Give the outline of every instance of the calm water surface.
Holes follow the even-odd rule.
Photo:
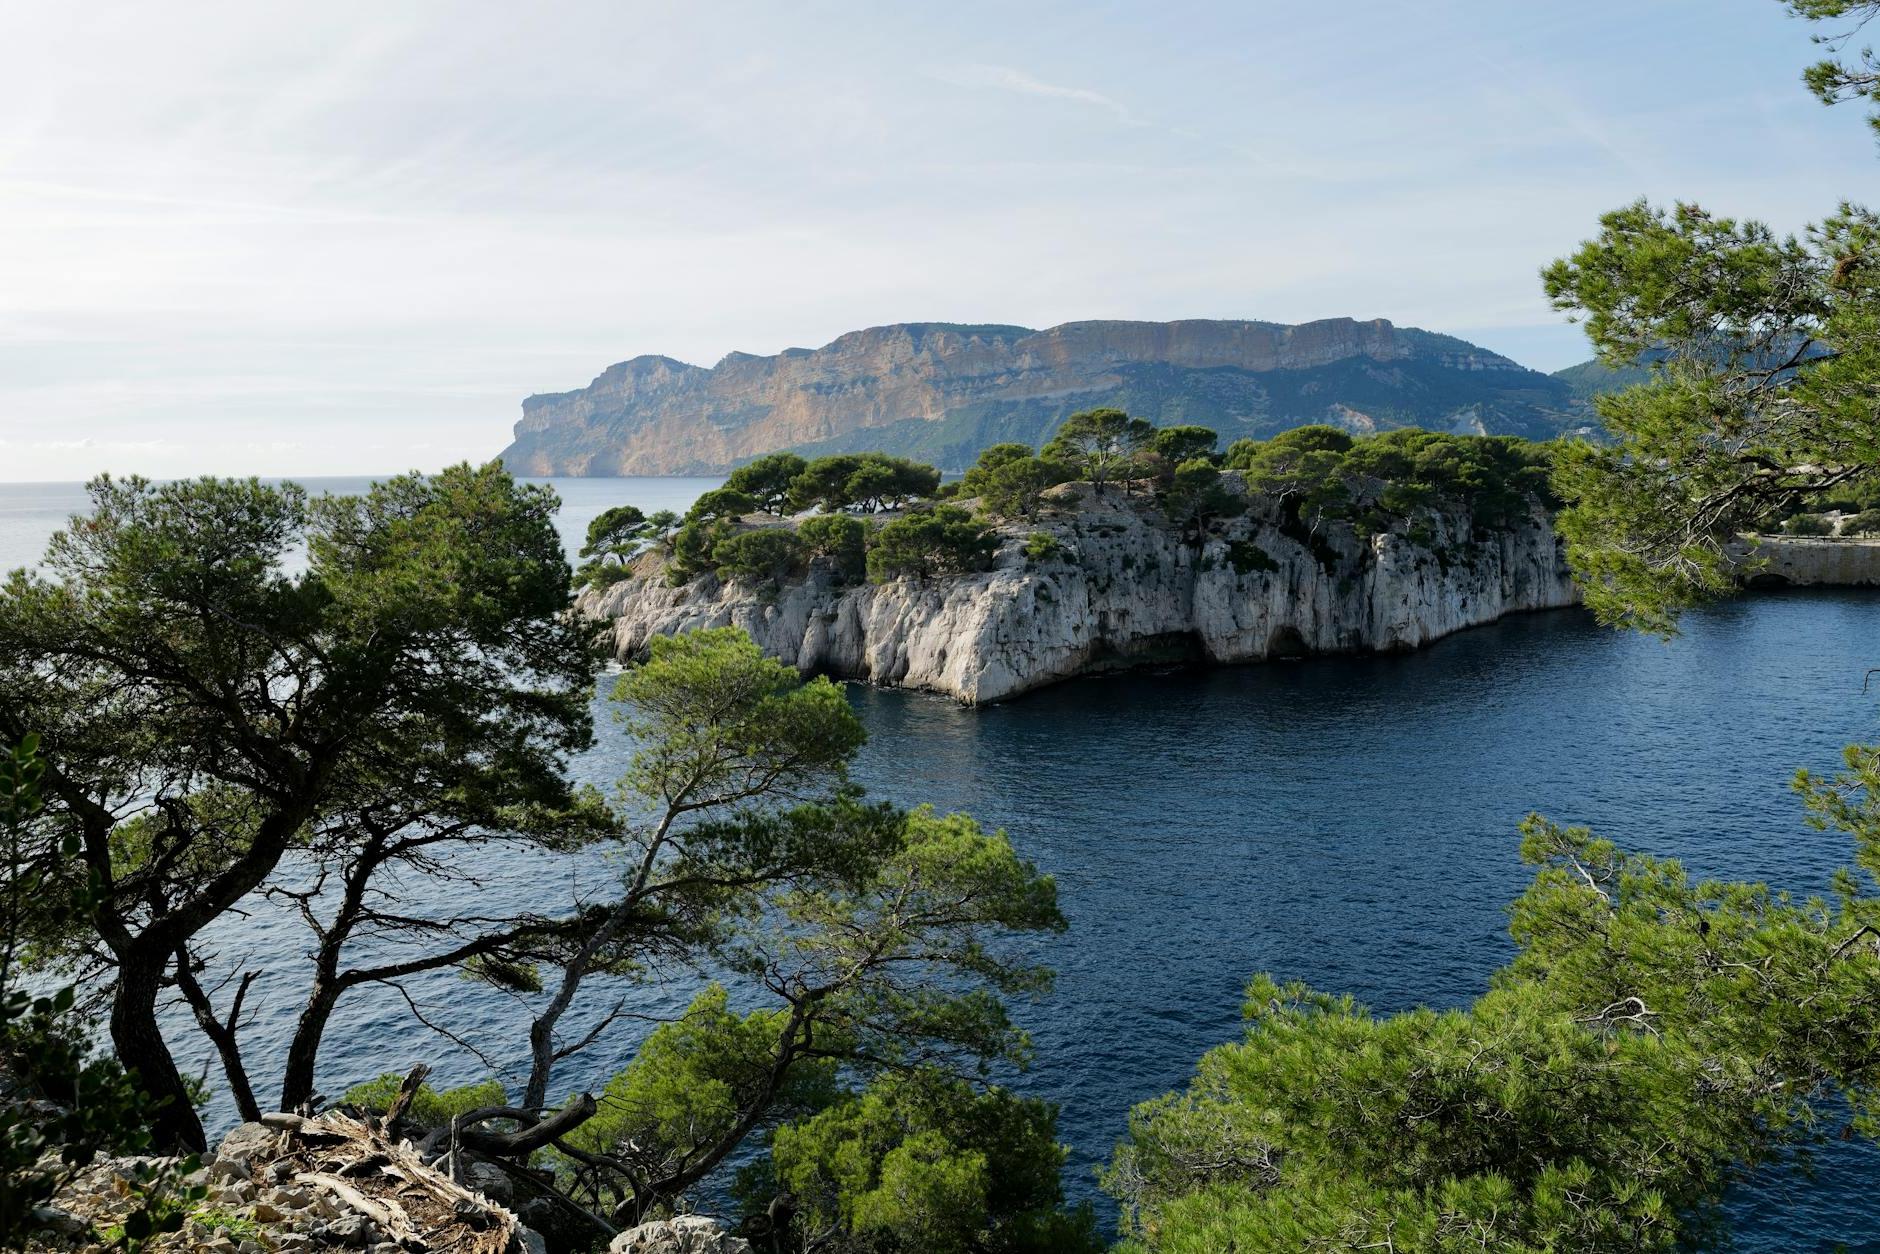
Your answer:
[[[1602,631],[1575,610],[1517,618],[1402,656],[1321,659],[1201,673],[1145,674],[1070,683],[1006,706],[966,711],[940,699],[851,687],[851,698],[871,732],[858,774],[878,796],[969,812],[1008,831],[1021,851],[1057,877],[1071,931],[1031,947],[1060,972],[1056,993],[1019,1011],[1038,1042],[1037,1063],[1020,1086],[1062,1104],[1061,1135],[1076,1148],[1066,1179],[1076,1197],[1096,1197],[1091,1174],[1121,1133],[1129,1105],[1183,1084],[1202,1051],[1239,1035],[1239,990],[1256,970],[1354,994],[1377,1010],[1466,1004],[1510,952],[1502,906],[1525,886],[1514,828],[1530,810],[1590,826],[1628,847],[1683,859],[1692,869],[1816,892],[1849,856],[1842,839],[1805,828],[1787,782],[1797,767],[1832,771],[1843,743],[1879,737],[1880,697],[1860,693],[1880,622],[1880,595],[1831,592],[1758,595],[1696,615],[1672,644]],[[1839,1149],[1827,1155],[1814,1181],[1772,1180],[1739,1190],[1733,1201],[1741,1250],[1880,1250],[1876,1154]],[[321,1059],[329,1087],[429,1059],[452,1081],[478,1077],[485,1065],[414,1029],[400,998],[390,993],[346,1003]],[[219,958],[263,967],[258,1018],[245,1037],[258,1074],[273,1071],[290,1026],[303,935],[292,921],[263,911],[218,936]],[[495,1044],[497,1067],[513,1067],[523,1010],[500,995],[442,976],[407,987],[440,1025]],[[33,560],[51,527],[84,502],[74,488],[0,487],[0,568]],[[564,535],[577,536],[598,510],[620,502],[680,508],[713,480],[562,480]],[[492,860],[477,895],[487,904],[540,899],[538,869]],[[580,771],[600,784],[618,775],[627,750],[604,716],[600,742]],[[634,1039],[623,1035],[566,1082],[592,1084],[632,1056]],[[643,995],[648,1011],[683,1005],[692,977]],[[315,489],[352,490],[362,481],[312,481]],[[589,864],[569,870],[570,883],[605,873]]]

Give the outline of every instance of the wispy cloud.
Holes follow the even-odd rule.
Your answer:
[[[1096,90],[1047,82],[1008,65],[973,64],[934,71],[933,76],[941,81],[964,87],[986,87],[1018,94],[1073,103],[1109,111],[1121,122],[1134,126],[1146,125],[1123,102]]]

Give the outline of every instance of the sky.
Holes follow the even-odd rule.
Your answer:
[[[426,469],[500,452],[526,394],[577,389],[615,360],[656,352],[709,366],[731,350],[770,353],[885,322],[950,320],[1047,326],[1081,318],[1382,318],[1462,336],[1543,370],[1586,358],[1583,336],[1546,305],[1536,271],[1595,231],[1599,214],[1640,197],[1688,200],[1795,231],[1845,199],[1873,201],[1880,154],[1854,111],[1824,109],[1799,86],[1813,31],[1774,0],[1433,0],[918,3],[557,2],[5,3],[0,58],[0,481],[80,479],[97,472],[323,475]]]

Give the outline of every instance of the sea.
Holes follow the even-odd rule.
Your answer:
[[[1880,591],[1763,591],[1693,614],[1671,642],[1605,630],[1577,609],[1515,616],[1406,654],[1314,658],[1204,671],[1143,672],[1073,681],[1004,705],[969,710],[937,697],[850,685],[849,697],[870,733],[856,776],[877,797],[971,813],[1056,878],[1070,930],[1025,947],[1059,973],[1054,991],[1014,1009],[1036,1042],[1035,1062],[1012,1083],[1059,1104],[1068,1194],[1114,1216],[1094,1181],[1135,1104],[1183,1085],[1203,1051],[1240,1035],[1240,990],[1256,971],[1354,996],[1377,1011],[1467,1005],[1512,952],[1504,907],[1527,883],[1515,828],[1529,812],[1588,826],[1628,848],[1679,859],[1696,874],[1762,881],[1802,894],[1822,892],[1852,854],[1846,838],[1809,829],[1789,784],[1797,768],[1832,773],[1845,743],[1880,740],[1880,693],[1864,686],[1866,668],[1879,664]],[[509,997],[446,975],[344,1003],[321,1058],[327,1090],[428,1061],[447,1083],[516,1072],[524,1010]],[[1728,1203],[1738,1251],[1880,1251],[1880,1152],[1840,1143],[1819,1154],[1810,1172],[1766,1170],[1733,1190]],[[292,917],[261,909],[219,930],[211,945],[219,962],[261,969],[244,1041],[258,1077],[279,1067],[307,936]],[[682,509],[716,479],[543,479],[562,496],[560,530],[572,549],[595,514],[615,504]],[[36,562],[50,533],[87,501],[80,484],[0,485],[0,570]],[[475,891],[487,906],[541,901],[540,871],[492,852]],[[609,1034],[557,1083],[595,1087],[633,1056],[639,1028]],[[599,743],[576,764],[583,777],[605,788],[622,771],[629,748],[597,697]],[[684,1004],[698,977],[680,973],[637,994],[637,1011],[668,1014]],[[413,1020],[405,994],[439,1027],[485,1050],[482,1060]],[[198,1070],[210,1063],[178,1014],[177,1052]],[[366,480],[308,479],[311,491],[357,491]],[[602,862],[572,870],[570,882],[596,882],[610,871]],[[220,1126],[234,1118],[220,1095],[207,1113]]]

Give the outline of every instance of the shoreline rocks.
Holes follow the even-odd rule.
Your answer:
[[[681,587],[668,586],[660,562],[643,557],[625,580],[578,594],[576,612],[611,623],[612,651],[623,660],[641,655],[652,636],[729,625],[745,629],[766,652],[807,672],[946,695],[966,705],[1002,701],[1072,677],[1159,663],[1231,664],[1314,654],[1406,650],[1512,613],[1574,605],[1579,599],[1550,519],[1539,510],[1512,528],[1478,532],[1466,515],[1431,513],[1416,540],[1397,532],[1361,537],[1341,525],[1313,535],[1285,525],[1274,501],[1252,497],[1249,510],[1206,537],[1185,537],[1145,500],[1094,495],[1086,484],[1054,490],[1051,510],[1035,522],[1000,525],[1001,544],[990,571],[920,580],[908,577],[877,585],[844,581],[829,561],[815,558],[804,575],[769,588],[704,575]],[[1027,540],[1041,532],[1051,537],[1057,553],[1039,561],[1026,556]]]

